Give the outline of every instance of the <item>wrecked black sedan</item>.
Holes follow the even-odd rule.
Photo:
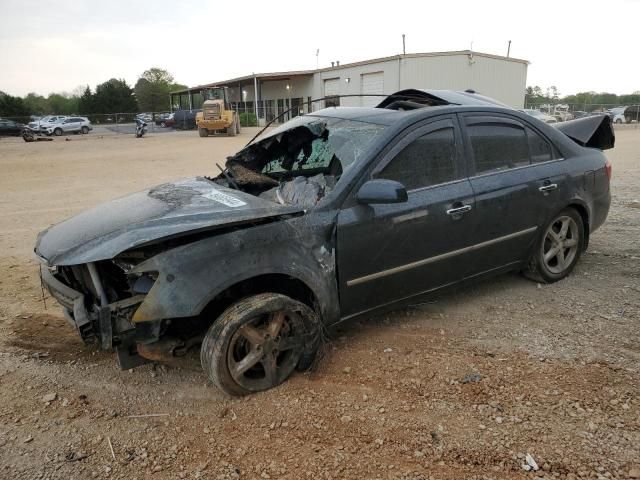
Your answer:
[[[588,243],[589,235],[605,221],[610,203],[610,166],[600,149],[613,147],[614,136],[606,117],[566,122],[558,129],[471,92],[405,90],[386,98],[377,108],[329,108],[296,118],[256,139],[228,160],[217,177],[197,177],[164,184],[97,207],[54,226],[39,235],[35,251],[41,262],[42,283],[62,306],[69,321],[84,340],[115,351],[122,369],[183,354],[199,344],[202,366],[213,383],[228,394],[241,395],[270,388],[284,381],[294,370],[310,366],[325,327],[364,314],[418,302],[449,287],[516,269],[539,281],[552,283],[569,275]]]

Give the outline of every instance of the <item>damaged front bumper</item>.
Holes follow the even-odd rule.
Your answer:
[[[40,274],[43,285],[54,299],[62,306],[64,314],[69,323],[77,330],[79,334],[86,342],[96,335],[93,331],[91,318],[88,311],[85,306],[85,295],[77,291],[66,285],[57,279],[48,268],[41,268]]]
[[[137,295],[105,305],[97,305],[88,300],[87,296],[67,285],[57,278],[50,268],[41,268],[40,274],[43,285],[51,295],[62,306],[64,314],[69,323],[73,326],[86,344],[98,344],[101,349],[106,350],[116,348],[119,362],[122,368],[128,368],[129,363],[126,358],[131,356],[131,348],[136,344],[136,330],[130,319],[134,312],[144,299],[145,295]]]

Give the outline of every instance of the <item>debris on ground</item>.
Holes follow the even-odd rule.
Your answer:
[[[538,471],[539,469],[538,465],[532,456],[528,453],[525,456],[525,464],[522,465],[522,468],[526,471]]]
[[[41,399],[43,403],[47,403],[55,401],[57,397],[57,393],[53,392],[46,394]]]
[[[460,383],[465,384],[478,382],[482,380],[483,376],[479,373],[473,373],[465,376],[460,382]]]

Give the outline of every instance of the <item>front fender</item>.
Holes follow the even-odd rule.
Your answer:
[[[319,304],[323,321],[331,323],[339,318],[339,309],[335,265],[333,226],[314,227],[308,215],[213,236],[159,254],[137,266],[132,272],[158,271],[157,280],[134,315],[133,322],[141,322],[198,315],[212,299],[233,285],[260,275],[271,274],[284,274],[304,282],[314,293]]]

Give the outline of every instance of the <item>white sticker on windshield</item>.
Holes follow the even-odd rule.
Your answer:
[[[214,188],[211,192],[204,194],[203,193],[203,197],[213,200],[217,202],[225,205],[229,207],[238,207],[246,205],[245,202],[232,196],[219,191]]]

